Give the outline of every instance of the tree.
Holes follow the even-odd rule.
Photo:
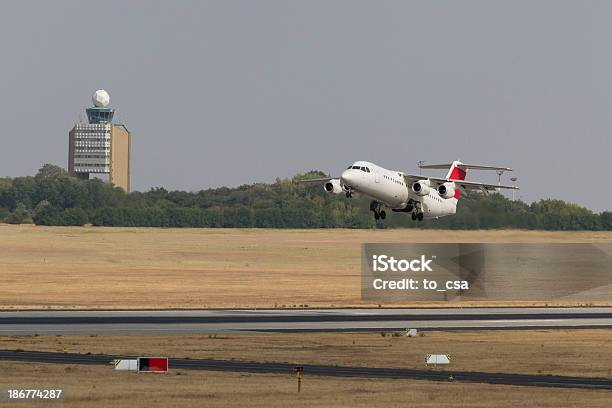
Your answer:
[[[62,225],[71,226],[83,226],[89,222],[87,213],[83,209],[79,208],[69,208],[65,209],[62,215]]]
[[[600,225],[603,230],[612,230],[612,212],[607,211],[600,214]]]
[[[61,167],[51,164],[44,164],[39,170],[35,177],[37,180],[44,179],[56,179],[65,178],[69,177],[69,173]]]
[[[46,200],[42,200],[44,201],[39,202],[33,212],[33,222],[37,225],[44,225],[49,226],[58,225],[62,225],[62,218],[58,209],[52,205]]]
[[[30,223],[31,219],[30,212],[28,211],[23,203],[19,202],[16,207],[14,211],[10,213],[8,217],[6,218],[6,222],[10,224],[17,224]]]
[[[82,225],[90,221],[95,225],[112,226],[207,227],[312,228],[428,228],[475,229],[514,228],[564,230],[612,230],[612,212],[597,214],[585,208],[559,200],[543,200],[531,204],[509,200],[501,194],[466,193],[461,195],[456,215],[422,222],[412,222],[410,214],[387,211],[388,217],[382,222],[375,222],[369,209],[370,200],[364,196],[347,200],[343,195],[327,194],[320,184],[297,183],[302,179],[325,177],[324,173],[316,171],[296,175],[293,179],[278,179],[271,184],[259,183],[231,188],[226,187],[214,188],[197,192],[169,191],[161,187],[145,192],[128,193],[98,179],[83,180],[70,176],[62,167],[46,164],[32,177],[0,178],[0,219],[8,219],[16,223],[28,221],[31,215],[34,222],[40,225]]]

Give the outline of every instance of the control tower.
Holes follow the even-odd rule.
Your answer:
[[[104,90],[97,90],[92,97],[93,106],[86,109],[88,123],[77,123],[69,132],[69,162],[68,169],[71,174],[83,179],[89,179],[89,174],[109,174],[109,181],[114,185],[123,189],[128,193],[130,189],[131,145],[131,134],[123,124],[113,123],[114,109],[109,107],[110,101],[110,95]]]

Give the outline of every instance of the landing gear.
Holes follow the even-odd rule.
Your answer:
[[[417,202],[413,203],[415,204],[409,203],[409,204],[412,210],[412,212],[411,217],[413,221],[421,221],[424,219],[424,215],[421,208],[421,203]]]
[[[346,198],[352,198],[352,190],[350,188],[346,191],[345,196],[346,194]]]
[[[382,204],[376,201],[372,201],[370,205],[370,209],[374,214],[375,221],[376,220],[383,219],[383,221],[386,217],[386,213],[382,208]]]

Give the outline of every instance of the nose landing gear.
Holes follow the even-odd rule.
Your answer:
[[[374,214],[375,221],[380,219],[384,220],[386,217],[386,213],[382,208],[382,204],[376,201],[372,201],[370,205],[370,209]]]

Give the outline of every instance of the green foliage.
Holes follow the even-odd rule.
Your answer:
[[[33,222],[38,225],[57,226],[82,226],[89,222],[87,213],[81,208],[70,208],[62,209],[51,205],[49,201],[43,199],[36,207],[33,212]]]
[[[33,222],[38,225],[59,225],[60,221],[59,216],[59,210],[55,207],[51,205],[49,201],[43,200],[37,204],[33,212]]]
[[[30,212],[28,211],[23,203],[19,202],[16,207],[6,218],[6,222],[10,224],[19,224],[30,223],[31,219]]]
[[[81,208],[68,208],[63,211],[62,216],[62,225],[71,226],[82,226],[89,222],[87,213]]]
[[[0,207],[0,222],[4,221],[8,216],[10,213],[9,209],[4,207]]]
[[[134,192],[129,194],[97,179],[85,181],[72,177],[59,166],[44,165],[34,177],[0,178],[0,219],[16,223],[33,221],[39,225],[83,225],[89,222],[101,226],[211,227],[298,228],[410,228],[479,229],[511,228],[561,230],[612,230],[612,211],[596,214],[585,208],[558,200],[543,200],[529,205],[521,201],[511,201],[499,194],[482,195],[478,193],[462,194],[456,215],[422,222],[413,222],[408,214],[388,211],[386,221],[374,221],[366,197],[347,199],[342,195],[325,194],[321,183],[310,184],[296,183],[302,179],[326,177],[325,173],[314,171],[297,175],[291,180],[278,179],[272,184],[259,183],[231,188],[224,187],[196,192],[169,191],[161,187],[154,188],[147,192]]]
[[[600,217],[601,229],[604,230],[612,230],[612,212],[606,212],[608,211],[601,213]]]
[[[44,164],[39,170],[35,177],[36,179],[40,179],[55,180],[69,177],[69,173],[64,169],[58,166],[50,164]]]

